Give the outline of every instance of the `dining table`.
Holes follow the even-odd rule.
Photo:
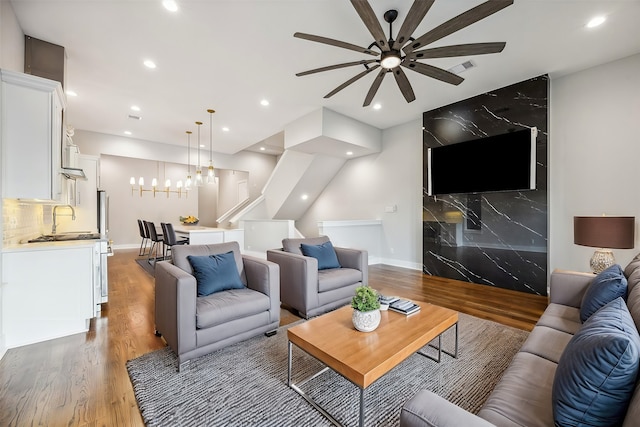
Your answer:
[[[237,241],[242,249],[244,248],[244,229],[230,229],[214,227],[209,227],[197,225],[188,225],[180,223],[172,225],[178,238],[189,238],[189,245],[204,244],[212,244],[229,242],[233,241]]]

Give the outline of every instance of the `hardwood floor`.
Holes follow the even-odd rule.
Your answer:
[[[118,251],[109,260],[109,303],[104,305],[101,317],[92,320],[89,332],[8,350],[0,363],[0,426],[44,425],[49,426],[144,426],[125,366],[126,361],[164,346],[162,340],[154,335],[154,282],[152,277],[136,264],[137,250]],[[530,331],[546,306],[547,298],[424,275],[420,272],[383,265],[373,265],[369,271],[370,285],[381,293],[429,302]],[[281,309],[281,325],[300,319],[289,310]]]

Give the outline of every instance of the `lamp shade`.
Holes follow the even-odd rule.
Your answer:
[[[594,217],[574,216],[574,243],[578,245],[598,248],[621,249],[629,249],[634,248],[635,234],[635,217],[609,216],[600,216]]]

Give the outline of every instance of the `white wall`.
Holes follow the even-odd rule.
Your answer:
[[[317,222],[328,220],[357,220],[380,219],[383,223],[382,262],[415,269],[421,269],[422,263],[422,118],[383,131],[383,149],[381,153],[350,160],[343,167],[301,219],[295,225],[306,236],[316,236],[318,232]],[[386,206],[396,206],[398,210],[394,213],[385,213]]]
[[[14,12],[10,1],[1,0],[0,3],[0,68],[21,72],[24,70],[24,35],[20,27]]]
[[[555,268],[589,271],[589,260],[595,249],[573,244],[573,216],[619,215],[636,217],[636,248],[629,250],[613,250],[616,261],[624,267],[640,250],[640,243],[638,239],[638,220],[640,216],[640,108],[640,53],[633,56],[572,74],[552,81],[550,106],[551,118],[549,147],[550,187],[549,273]]]

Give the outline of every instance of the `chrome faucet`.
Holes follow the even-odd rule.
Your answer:
[[[76,220],[75,212],[74,208],[70,205],[55,205],[53,209],[53,217],[52,234],[56,234],[57,225],[56,224],[57,212],[57,208],[62,207],[64,208],[67,207],[71,210],[71,214],[72,220]],[[62,214],[58,214],[61,215],[62,217]],[[65,215],[68,216],[70,215]]]

